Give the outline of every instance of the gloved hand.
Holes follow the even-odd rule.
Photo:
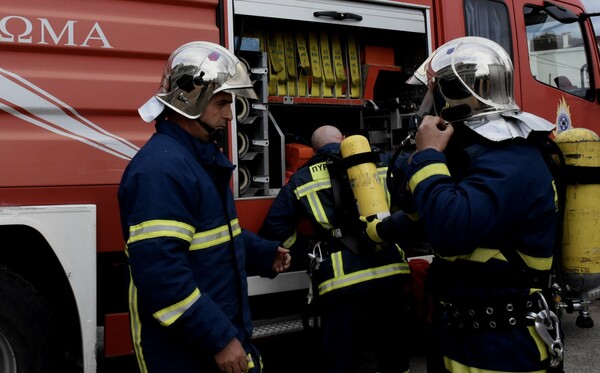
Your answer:
[[[368,219],[368,218],[364,216],[360,216],[359,219],[364,223],[366,223],[365,231],[370,240],[374,242],[375,244],[380,245],[384,242],[382,238],[380,238],[377,231],[377,226],[382,222],[378,219],[373,217],[373,218]]]

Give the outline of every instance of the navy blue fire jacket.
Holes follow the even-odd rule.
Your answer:
[[[441,332],[441,349],[446,369],[453,371],[466,371],[468,366],[488,371],[517,372],[541,371],[547,366],[548,352],[535,330],[523,320],[528,302],[537,300],[531,294],[548,287],[548,275],[553,265],[558,214],[558,208],[555,181],[538,147],[522,139],[498,143],[481,142],[447,154],[431,149],[420,150],[411,157],[406,176],[420,225],[425,232],[435,255],[429,277],[436,307],[451,306],[480,315],[467,320],[466,332],[443,328]],[[491,329],[483,326],[481,315],[488,307],[496,313],[514,307],[517,321],[515,327]],[[398,213],[383,221],[378,231],[384,239],[411,233],[403,229],[410,221],[405,213]],[[510,321],[510,315],[493,321]],[[451,322],[447,319],[440,321],[442,326]]]
[[[246,279],[247,267],[266,277],[273,277],[277,274],[271,268],[279,242],[265,240],[240,227],[229,185],[233,166],[214,143],[201,143],[174,123],[159,121],[156,126],[157,131],[130,162],[124,173],[118,193],[123,234],[127,244],[127,253],[131,279],[130,288],[130,308],[133,339],[138,362],[150,371],[186,372],[201,371],[203,366],[234,337],[238,338],[249,353],[252,330]]]

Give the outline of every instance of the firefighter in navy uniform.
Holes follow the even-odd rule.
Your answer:
[[[366,238],[359,224],[357,208],[348,181],[344,176],[347,172],[340,164],[340,144],[344,138],[337,128],[328,125],[317,128],[311,139],[315,154],[306,164],[295,172],[280,191],[269,211],[259,234],[269,239],[279,240],[297,256],[306,248],[296,228],[303,219],[309,219],[314,235],[309,238],[317,244],[310,249],[312,286],[311,290],[321,316],[322,338],[323,371],[327,373],[380,372],[407,372],[409,360],[408,340],[405,336],[406,304],[403,294],[409,273],[404,251],[397,245],[388,245],[378,250]],[[380,152],[377,171],[380,178],[385,179],[389,155]]]
[[[370,221],[367,231],[374,240],[392,241],[396,235],[410,233],[401,227],[416,218],[424,231],[435,255],[427,275],[433,307],[433,348],[428,364],[428,372],[541,372],[562,370],[562,333],[559,320],[554,312],[550,289],[559,217],[555,182],[542,150],[553,125],[541,118],[520,111],[513,98],[512,63],[504,49],[490,40],[476,37],[464,37],[444,44],[431,55],[413,77],[428,87],[437,116],[425,116],[416,134],[416,150],[404,165],[394,164],[392,170],[406,169],[405,182],[401,189],[390,192],[411,196],[411,204],[381,221]]]
[[[124,172],[118,194],[131,281],[129,289],[132,337],[139,368],[142,373],[226,372],[231,373],[260,372],[262,365],[259,352],[251,343],[252,327],[248,298],[246,268],[251,265],[253,271],[267,277],[272,277],[289,267],[289,253],[275,242],[266,240],[240,227],[229,185],[233,166],[220,150],[219,140],[231,117],[232,94],[256,98],[245,66],[230,52],[217,44],[205,42],[191,42],[175,50],[166,64],[159,92],[138,110],[146,122],[156,119],[156,132],[131,161]]]

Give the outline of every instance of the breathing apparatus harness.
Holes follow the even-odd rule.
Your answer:
[[[343,249],[348,249],[358,255],[365,250],[360,248],[365,244],[371,242],[364,239],[361,234],[362,228],[358,223],[358,211],[355,204],[347,202],[353,200],[352,190],[351,190],[346,171],[349,167],[366,162],[372,162],[377,164],[379,161],[379,154],[376,149],[368,153],[363,153],[347,158],[342,158],[340,154],[330,152],[318,154],[311,159],[306,165],[306,167],[322,162],[326,162],[328,172],[330,176],[331,187],[333,198],[333,205],[335,220],[339,225],[331,230],[325,237],[321,236],[321,241],[323,245],[320,250],[327,253],[339,251]]]

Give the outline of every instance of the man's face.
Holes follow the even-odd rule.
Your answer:
[[[232,100],[232,94],[224,92],[219,92],[212,97],[207,104],[202,114],[198,120],[201,121],[213,129],[219,129],[224,131],[226,129],[228,122],[232,120],[232,112],[231,108]],[[189,129],[192,135],[204,142],[210,141],[208,132],[198,124]]]

